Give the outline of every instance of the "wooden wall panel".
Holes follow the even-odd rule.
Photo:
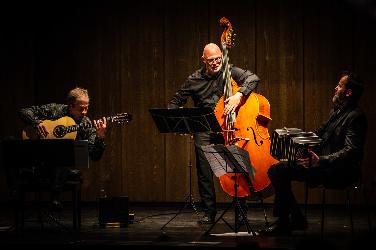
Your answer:
[[[270,125],[270,133],[274,128],[289,127],[295,127],[302,128],[303,124],[303,56],[302,39],[303,31],[300,1],[291,0],[286,3],[271,0],[259,2],[256,7],[257,20],[256,18],[257,26],[256,38],[257,44],[256,52],[257,58],[257,72],[262,81],[259,85],[259,92],[269,100],[271,107],[271,111],[272,121]]]
[[[256,48],[257,74],[262,80],[257,91],[269,100],[271,107],[271,114],[272,120],[269,126],[269,133],[271,134],[275,128],[292,127],[303,128],[303,52],[302,41],[303,37],[302,12],[300,1],[291,0],[286,3],[271,0],[267,1],[257,2],[256,11],[256,26],[257,30],[256,35]],[[296,184],[295,190],[301,190],[301,184]],[[271,201],[271,198],[266,201]]]
[[[238,66],[255,72],[262,80],[257,91],[270,101],[273,120],[269,126],[269,132],[284,126],[313,130],[326,118],[331,107],[331,100],[340,70],[344,68],[352,69],[360,74],[368,84],[362,103],[369,118],[369,131],[364,166],[369,186],[375,178],[372,156],[376,153],[372,144],[376,138],[375,105],[372,101],[376,76],[372,67],[375,55],[375,21],[366,6],[355,6],[348,1],[300,1],[296,0],[280,1],[272,0],[234,1],[230,3],[223,1],[193,1],[183,4],[162,0],[149,3],[136,3],[129,5],[111,2],[86,6],[68,6],[41,11],[34,5],[9,9],[1,18],[1,26],[0,59],[2,91],[0,112],[9,122],[0,124],[0,136],[19,135],[22,125],[17,115],[18,108],[51,102],[64,102],[67,91],[77,85],[87,88],[92,98],[90,116],[94,118],[119,112],[128,112],[134,115],[133,121],[125,127],[110,125],[106,141],[107,149],[101,161],[91,163],[90,169],[83,170],[85,179],[83,194],[84,200],[95,200],[100,188],[105,188],[109,195],[128,195],[131,201],[183,201],[189,190],[189,159],[192,163],[192,181],[194,198],[199,201],[194,153],[190,159],[190,141],[188,136],[164,135],[159,133],[148,111],[155,107],[164,107],[189,74],[199,67],[203,46],[210,41],[218,43],[222,31],[218,24],[220,17],[225,16],[230,20],[237,34],[234,47],[230,52],[230,62]],[[216,178],[216,188],[219,201],[228,201],[229,197],[221,189]],[[302,186],[296,185],[295,189],[301,202],[303,197]],[[0,198],[7,200],[5,186],[1,186]],[[316,203],[320,197],[313,192],[310,201]],[[327,202],[343,202],[332,195]]]
[[[376,103],[374,99],[376,91],[376,72],[374,69],[376,54],[376,18],[374,17],[370,20],[371,9],[355,8],[355,11],[351,13],[354,20],[352,28],[354,40],[353,45],[353,51],[354,71],[358,73],[363,79],[365,83],[365,91],[361,101],[361,105],[364,111],[367,115],[368,123],[367,137],[363,165],[362,167],[364,179],[364,183],[369,193],[376,195],[376,172],[374,158],[376,154],[376,148],[374,145],[376,141],[376,135],[375,131],[376,125]]]
[[[157,3],[145,4],[140,3],[129,7],[125,5],[121,12],[122,27],[121,36],[122,47],[121,58],[121,78],[122,86],[121,90],[123,107],[133,114],[134,118],[127,128],[122,137],[123,144],[122,153],[125,178],[125,190],[132,201],[162,201],[166,200],[165,185],[165,155],[164,138],[157,131],[148,110],[153,107],[161,106],[164,102],[164,47],[164,26],[163,5]]]
[[[77,33],[79,34],[78,47],[76,51],[78,59],[77,67],[79,72],[85,72],[84,77],[77,76],[77,82],[88,86],[91,99],[90,116],[94,119],[117,114],[124,111],[121,105],[121,95],[120,66],[121,30],[118,12],[111,9],[80,9],[77,15],[79,17],[77,21],[83,25]],[[122,189],[123,181],[122,142],[121,138],[122,132],[127,127],[114,123],[109,123],[105,142],[107,147],[100,162],[91,162],[90,168],[83,173],[86,180],[84,185],[87,190],[85,199],[94,201],[100,190],[104,189],[109,196],[114,196],[125,195]]]
[[[189,75],[202,66],[200,59],[201,58],[203,46],[208,42],[208,37],[207,33],[208,27],[207,22],[201,21],[208,19],[207,12],[197,12],[195,18],[192,18],[192,13],[195,13],[199,4],[204,10],[208,8],[207,1],[192,1],[183,4],[178,2],[174,2],[166,6],[165,23],[165,34],[164,38],[165,58],[164,66],[165,76],[165,103],[161,106],[165,108],[174,94],[181,86]],[[166,180],[166,201],[185,201],[190,192],[190,185],[191,184],[193,197],[195,201],[200,201],[197,186],[196,163],[193,138],[191,140],[190,135],[169,134],[160,135],[166,138],[165,144],[166,170],[165,174]],[[190,100],[185,107],[192,107],[192,100]],[[190,171],[192,179],[190,183]]]
[[[33,23],[24,23],[17,19],[18,15],[27,15],[27,11],[20,11],[16,9],[9,9],[0,16],[0,85],[0,98],[1,102],[0,109],[0,114],[2,122],[0,124],[0,140],[7,137],[15,137],[19,138],[21,135],[20,130],[22,123],[18,116],[17,110],[30,104],[35,101],[35,88],[33,82],[34,71],[33,64],[34,57],[32,35],[33,37],[32,27]],[[2,162],[1,151],[0,153],[0,200],[4,200],[8,196],[7,187],[7,181],[5,175],[5,170]]]
[[[304,7],[304,26],[305,28],[304,37],[304,112],[305,120],[304,127],[306,131],[313,131],[323,122],[327,119],[329,112],[332,107],[332,98],[334,93],[334,89],[338,82],[340,70],[345,69],[352,69],[352,51],[348,49],[352,47],[352,39],[346,39],[352,36],[351,17],[348,13],[348,9],[337,1],[322,1],[317,3],[313,2],[306,3]],[[310,202],[320,202],[321,196],[321,192],[313,190],[310,195]],[[328,200],[333,199],[338,193],[333,196],[328,195]]]

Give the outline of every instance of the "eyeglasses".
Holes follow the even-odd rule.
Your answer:
[[[205,61],[209,63],[209,64],[218,63],[216,62],[221,62],[222,58],[223,57],[215,57],[217,58],[206,59],[205,57]]]

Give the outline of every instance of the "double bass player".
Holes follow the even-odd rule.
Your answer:
[[[191,97],[195,107],[210,107],[214,110],[219,99],[223,96],[224,92],[225,79],[223,79],[223,57],[221,49],[215,43],[209,43],[204,47],[201,59],[203,66],[188,77],[180,88],[174,95],[168,104],[168,108],[177,108],[182,107],[186,104],[189,97]],[[217,212],[216,205],[216,198],[213,179],[213,173],[201,147],[210,144],[224,144],[224,139],[222,135],[208,132],[201,132],[194,135],[197,174],[198,178],[198,186],[204,214],[203,218],[198,223],[209,224],[214,223]],[[230,65],[230,70],[232,78],[240,87],[238,91],[224,101],[225,105],[222,114],[227,115],[236,110],[245,98],[255,90],[260,80],[258,76],[248,70],[246,70]],[[247,213],[247,207],[245,197],[240,200],[243,211]]]

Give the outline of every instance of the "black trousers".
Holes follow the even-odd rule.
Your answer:
[[[294,217],[300,217],[302,214],[296,200],[291,187],[291,182],[296,181],[305,182],[308,186],[313,187],[320,185],[335,187],[344,187],[354,182],[358,178],[357,169],[350,169],[351,165],[349,167],[330,165],[326,166],[305,168],[301,166],[280,162],[270,167],[268,171],[268,175],[274,188],[275,195],[274,200],[273,215],[282,219],[287,219],[291,214],[291,219],[294,220]]]
[[[204,132],[202,133],[196,133],[194,138],[195,140],[196,167],[197,171],[199,193],[202,201],[203,210],[208,216],[215,217],[217,212],[216,201],[216,197],[213,178],[213,173],[211,169],[210,165],[205,156],[204,152],[201,147],[202,146],[213,144],[224,144],[224,140],[221,134],[208,133]],[[239,202],[243,211],[247,213],[248,208],[247,207],[245,198],[239,198]]]
[[[293,180],[300,181],[305,181],[308,175],[306,168],[300,167],[290,166],[284,163],[278,163],[271,166],[268,171],[268,175],[274,188],[275,195],[274,199],[273,216],[281,218],[279,219],[287,220],[290,215],[295,216],[302,216],[291,187],[291,183]]]

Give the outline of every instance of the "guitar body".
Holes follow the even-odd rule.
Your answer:
[[[66,116],[55,120],[44,120],[43,123],[46,128],[48,132],[48,134],[46,138],[40,138],[33,127],[29,126],[25,128],[22,132],[22,139],[71,139],[75,139],[77,135],[77,131],[73,131],[68,133],[66,133],[66,128],[70,126],[76,126],[76,125],[75,121],[70,117]]]

